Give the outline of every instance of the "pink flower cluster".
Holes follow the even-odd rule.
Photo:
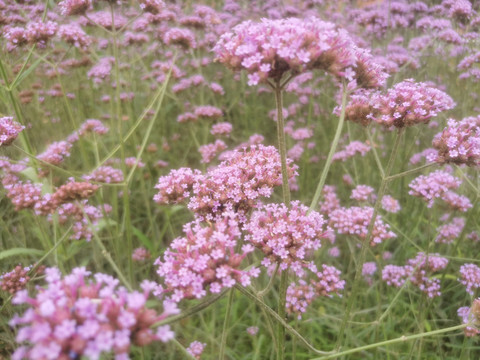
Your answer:
[[[17,265],[14,269],[1,275],[0,276],[0,289],[9,292],[11,295],[21,290],[25,289],[25,288],[30,280],[30,276],[28,274],[32,267],[31,266],[23,267],[21,265]]]
[[[473,337],[480,334],[480,298],[476,298],[473,302],[471,307],[462,307],[457,310],[458,315],[462,320],[463,324],[468,324],[472,326],[467,326],[464,330],[465,336],[469,337]]]
[[[185,168],[174,170],[168,175],[160,178],[155,188],[160,192],[153,199],[160,204],[167,204],[176,203],[190,197],[188,208],[201,218],[212,219],[227,210],[241,211],[245,212],[256,205],[260,197],[269,197],[273,192],[273,187],[282,185],[280,156],[273,146],[253,145],[248,149],[231,152],[229,156],[216,167],[208,170],[204,175],[198,171]],[[292,179],[296,174],[296,167],[288,161],[288,176]]]
[[[9,145],[16,139],[18,135],[25,127],[14,121],[12,117],[0,117],[0,147]]]
[[[385,195],[382,199],[382,209],[383,209],[388,212],[392,213],[396,213],[401,210],[401,207],[399,203],[396,199],[389,195]]]
[[[146,12],[153,14],[157,14],[161,12],[165,7],[165,3],[161,0],[139,0],[140,6],[141,9]]]
[[[202,156],[202,158],[201,162],[204,163],[209,163],[214,159],[216,155],[227,148],[227,146],[224,141],[218,139],[213,143],[203,145],[199,147],[199,151]]]
[[[431,208],[433,206],[435,199],[443,197],[449,190],[458,188],[462,182],[457,178],[445,171],[441,170],[437,170],[427,175],[421,175],[414,179],[409,185],[410,189],[409,194],[421,198],[427,202],[427,207]]]
[[[227,122],[223,122],[212,125],[212,127],[210,133],[215,136],[219,136],[223,135],[225,136],[229,136],[232,131],[233,127],[231,123]]]
[[[438,234],[434,242],[440,243],[449,244],[459,237],[464,228],[465,224],[465,219],[460,217],[455,217],[457,218],[453,218],[452,222],[440,226],[437,229]]]
[[[79,15],[83,15],[91,6],[91,0],[63,0],[58,3],[58,6],[59,4],[61,14],[66,16]]]
[[[206,345],[206,343],[202,343],[198,341],[195,341],[191,343],[186,350],[193,358],[198,360],[200,359]]]
[[[245,224],[244,229],[246,231],[245,240],[251,243],[263,252],[265,256],[261,264],[267,267],[274,263],[279,263],[282,270],[291,269],[295,271],[297,275],[302,275],[304,267],[314,265],[306,260],[309,254],[321,247],[321,239],[325,237],[325,221],[322,215],[314,211],[308,213],[308,208],[297,201],[293,201],[289,210],[284,204],[268,204],[261,207],[252,213],[249,221]]]
[[[347,208],[341,207],[330,212],[329,224],[340,234],[346,234],[359,236],[361,239],[365,239],[368,233],[368,227],[372,217],[374,209],[371,207],[353,207]],[[377,215],[376,217],[372,234],[372,239],[369,244],[373,246],[377,245],[388,239],[398,236],[390,230],[390,226],[384,223],[380,215]]]
[[[374,202],[376,197],[374,190],[371,186],[365,185],[357,185],[352,191],[350,198],[361,202]]]
[[[149,251],[143,247],[135,248],[132,254],[132,260],[138,262],[144,262],[149,259],[150,259],[151,255]]]
[[[305,19],[292,18],[277,20],[262,19],[260,23],[245,21],[234,28],[232,32],[224,33],[213,49],[216,55],[216,60],[236,71],[244,69],[248,72],[249,85],[254,85],[272,79],[277,82],[289,71],[293,76],[309,70],[318,69],[326,71],[337,77],[345,78],[352,82],[354,78],[360,87],[377,87],[383,84],[387,76],[379,65],[373,63],[370,53],[357,47],[346,31],[337,29],[333,23],[328,22],[312,17]]]
[[[64,360],[83,357],[91,359],[99,359],[102,354],[114,353],[116,359],[127,359],[131,345],[145,346],[154,341],[170,341],[174,336],[168,325],[159,327],[155,331],[150,327],[155,323],[179,312],[175,305],[164,301],[164,313],[158,314],[155,310],[145,307],[150,292],[156,288],[157,284],[145,280],[142,284],[142,292],[135,291],[131,292],[122,287],[118,287],[119,281],[109,275],[98,273],[93,276],[84,268],[75,268],[70,275],[62,277],[58,269],[48,267],[45,271],[47,284],[45,288],[38,287],[36,297],[30,297],[26,290],[18,291],[11,302],[17,305],[24,304],[28,307],[21,317],[17,315],[9,322],[11,326],[20,327],[17,333],[16,341],[25,345],[18,347],[12,357],[13,360],[30,359],[57,359]]]
[[[163,41],[168,45],[178,45],[185,49],[191,49],[189,48],[196,49],[197,45],[195,38],[195,34],[191,31],[185,28],[177,28],[175,27],[170,29],[165,33],[163,37]]]
[[[361,156],[365,156],[365,154],[371,150],[370,146],[362,142],[358,141],[353,141],[347,145],[344,149],[337,152],[333,155],[333,161],[339,160],[344,161],[356,155],[357,153],[361,155]]]
[[[82,177],[84,180],[102,183],[122,183],[124,180],[123,172],[119,169],[116,169],[110,166],[100,166],[89,174]]]
[[[453,119],[449,120],[446,128],[433,139],[433,147],[439,151],[435,161],[439,163],[448,163],[465,164],[469,166],[480,166],[480,121],[476,122],[467,120],[468,118],[458,122]]]
[[[205,226],[198,220],[184,225],[185,237],[175,238],[162,257],[157,259],[154,263],[157,267],[157,274],[164,279],[166,287],[161,293],[169,293],[171,301],[178,302],[184,299],[203,298],[207,293],[206,288],[212,293],[218,293],[224,288],[229,288],[239,283],[245,286],[249,285],[252,277],[258,277],[259,269],[251,268],[246,272],[238,269],[246,255],[255,249],[249,244],[242,245],[240,254],[236,252],[237,244],[241,235],[240,225],[235,215],[231,212],[212,224]]]
[[[427,123],[440,112],[451,109],[456,105],[450,96],[439,90],[425,83],[417,83],[412,79],[408,79],[397,84],[392,88],[388,90],[386,94],[377,93],[372,96],[371,101],[374,110],[370,117],[380,124],[388,127],[393,126],[400,128],[421,123]]]
[[[362,271],[362,275],[367,283],[370,285],[373,283],[373,276],[376,272],[377,270],[377,266],[375,262],[366,262],[363,264]]]
[[[474,296],[474,291],[480,287],[480,267],[472,263],[468,263],[470,264],[465,264],[461,266],[460,270],[461,278],[459,279],[460,283],[466,287],[466,291],[471,295]]]
[[[415,258],[408,260],[407,265],[403,266],[387,265],[382,272],[382,278],[389,286],[399,287],[403,286],[407,280],[408,280],[431,298],[441,295],[440,290],[440,280],[437,278],[429,277],[432,273],[437,272],[445,268],[449,261],[438,254],[426,254],[420,251]]]
[[[315,271],[315,279],[310,279],[309,283],[302,279],[300,279],[298,284],[292,282],[287,289],[286,304],[287,312],[290,314],[297,314],[298,320],[317,296],[326,296],[330,297],[335,294],[339,296],[339,292],[344,289],[345,281],[340,279],[341,272],[333,266],[322,265],[322,271]]]

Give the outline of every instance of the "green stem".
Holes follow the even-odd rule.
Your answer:
[[[229,294],[226,311],[224,321],[221,339],[220,346],[219,354],[218,359],[223,360],[225,357],[226,344],[228,328],[229,324],[231,310],[234,294],[234,290],[233,288],[229,290]]]
[[[319,357],[310,360],[323,360],[336,358],[358,352],[383,346],[386,346],[426,337],[454,331],[458,330],[463,329],[469,325],[467,324],[463,324],[455,326],[427,332],[417,334],[408,336],[403,336],[393,339],[380,342],[359,347],[353,349],[347,350],[330,355]]]
[[[388,182],[387,179],[393,167],[398,151],[402,134],[404,129],[402,127],[397,133],[391,154],[385,171],[385,175],[382,180],[374,207],[373,213],[368,228],[367,235],[363,241],[359,260],[356,265],[356,271],[352,289],[347,301],[347,305],[344,317],[341,325],[337,342],[337,348],[339,347],[343,339],[343,337],[347,324],[350,319],[350,314],[357,297],[360,283],[362,278],[362,269],[371,240],[373,233],[376,217],[381,206],[381,202],[386,190],[386,186]]]
[[[286,207],[290,208],[290,192],[288,180],[286,153],[286,144],[284,127],[283,108],[283,89],[279,80],[274,88],[277,112],[277,129],[278,145],[281,159],[282,179],[282,185],[283,201]],[[286,316],[286,295],[288,284],[288,274],[287,270],[283,270],[281,275],[279,292],[278,309],[278,315],[284,320]],[[284,360],[285,344],[285,328],[280,324],[278,324],[277,331],[277,360]]]
[[[256,303],[281,325],[283,327],[300,341],[306,347],[311,351],[316,354],[321,355],[327,355],[333,353],[319,350],[314,347],[297,331],[291,326],[274,310],[267,305],[259,298],[254,294],[245,288],[237,284],[234,286],[243,294]]]
[[[154,328],[159,326],[171,324],[179,321],[201,311],[208,307],[223,297],[228,291],[227,289],[219,294],[214,296],[199,304],[189,309],[182,311],[179,315],[171,316],[165,319],[155,323],[151,326]]]
[[[389,176],[387,176],[384,180],[388,182],[393,180],[399,178],[415,173],[430,167],[437,164],[433,163],[428,163],[419,167],[409,170],[393,175]]]
[[[343,128],[345,117],[345,111],[348,92],[345,86],[343,88],[341,110],[341,114],[339,120],[334,138],[331,144],[330,150],[325,164],[321,174],[319,182],[310,206],[309,211],[310,212],[315,209],[319,201],[322,191],[324,185],[331,165],[333,156],[336,150],[340,137]]]

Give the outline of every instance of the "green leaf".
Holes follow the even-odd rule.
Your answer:
[[[138,229],[137,228],[132,226],[132,232],[150,252],[153,252],[154,250],[152,242],[149,238]]]
[[[41,57],[39,58],[19,76],[18,76],[10,86],[10,90],[12,90],[16,88],[31,72],[35,70],[38,66],[44,59],[44,57]]]
[[[38,249],[24,248],[12,248],[0,252],[0,260],[10,257],[15,256],[26,256],[24,255],[33,256],[40,256],[44,254],[44,251]]]

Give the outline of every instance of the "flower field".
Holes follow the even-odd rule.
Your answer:
[[[164,1],[160,0],[0,0],[0,360],[145,359],[475,359],[480,357],[480,1],[474,0],[413,1],[403,0]]]

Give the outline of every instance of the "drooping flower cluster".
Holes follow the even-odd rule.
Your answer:
[[[25,127],[14,121],[12,117],[0,117],[0,147],[9,145],[16,139],[18,135]]]
[[[474,295],[475,290],[480,287],[480,267],[474,264],[470,263],[462,265],[460,269],[461,279],[459,279],[460,283],[466,287],[466,291],[471,295]]]
[[[298,283],[291,283],[287,289],[286,304],[287,312],[290,314],[297,314],[298,320],[317,296],[327,296],[340,295],[339,292],[344,289],[345,281],[340,279],[341,272],[333,266],[322,265],[322,271],[315,271],[314,278],[308,283],[301,278]]]
[[[280,156],[273,146],[253,145],[248,149],[233,151],[216,167],[208,170],[204,175],[198,171],[185,168],[174,170],[168,175],[160,178],[156,187],[159,191],[154,200],[160,204],[168,204],[177,203],[189,197],[188,208],[194,212],[197,216],[208,219],[213,219],[228,209],[237,212],[245,212],[256,205],[260,197],[270,197],[275,186],[280,186],[282,182]],[[288,160],[288,178],[296,176],[296,167]]]
[[[216,60],[235,71],[244,69],[248,71],[249,85],[254,85],[271,79],[278,82],[288,71],[293,76],[309,70],[316,69],[324,70],[339,78],[345,78],[349,81],[355,80],[359,87],[377,87],[383,84],[387,76],[379,65],[373,63],[370,53],[365,50],[358,48],[345,30],[337,29],[333,23],[327,22],[312,17],[305,19],[292,18],[277,20],[262,19],[260,23],[246,21],[236,26],[233,31],[223,34],[214,48],[216,55]]]
[[[246,255],[254,250],[253,246],[246,244],[241,247],[241,252],[236,252],[237,243],[241,235],[240,226],[235,214],[231,213],[211,224],[206,226],[198,220],[184,225],[185,237],[175,238],[163,255],[154,262],[157,267],[157,274],[164,279],[166,287],[162,292],[168,294],[170,299],[176,303],[184,299],[203,298],[207,293],[207,289],[212,293],[218,293],[224,288],[229,288],[238,283],[246,286],[250,284],[252,277],[258,276],[259,270],[254,268],[244,271],[239,268]]]
[[[409,185],[410,189],[409,194],[421,198],[427,202],[427,207],[431,208],[433,206],[435,199],[443,197],[449,190],[458,188],[462,181],[445,171],[441,170],[437,170],[427,175],[421,175],[414,179]]]
[[[339,234],[347,234],[359,236],[361,239],[365,239],[368,233],[368,227],[372,217],[374,209],[371,207],[354,207],[347,208],[341,207],[332,211],[330,214],[329,223]],[[376,215],[370,243],[371,247],[377,245],[384,241],[397,236],[394,232],[390,231],[390,226],[384,223],[380,215]]]
[[[84,268],[74,268],[71,274],[63,277],[58,269],[54,268],[45,269],[47,286],[44,288],[38,287],[36,297],[30,297],[26,290],[18,291],[12,301],[16,305],[24,304],[29,307],[22,316],[15,316],[10,322],[11,326],[20,327],[15,341],[25,344],[18,348],[12,356],[13,360],[30,359],[65,359],[85,357],[96,360],[103,354],[114,353],[117,359],[127,359],[131,345],[145,346],[154,341],[167,341],[175,337],[168,325],[159,327],[155,330],[151,328],[153,324],[179,312],[173,303],[164,302],[164,311],[160,314],[145,306],[150,293],[158,285],[145,280],[142,284],[142,292],[134,291],[130,292],[119,286],[119,281],[111,276],[99,273],[93,275]]]
[[[384,267],[382,274],[382,278],[389,286],[399,287],[403,286],[407,280],[408,280],[431,298],[441,295],[440,288],[440,279],[431,277],[432,273],[437,272],[445,268],[449,261],[438,254],[426,254],[420,251],[415,258],[408,260],[407,265],[403,266],[388,265]]]
[[[466,119],[458,122],[453,119],[449,119],[447,126],[444,130],[435,137],[433,141],[433,147],[439,151],[435,161],[439,163],[446,163],[465,164],[469,166],[480,166],[480,121],[477,123]]]
[[[326,234],[324,226],[325,222],[322,215],[314,211],[308,213],[308,208],[297,201],[293,201],[289,210],[284,204],[267,204],[252,213],[249,221],[245,224],[244,229],[246,231],[245,240],[251,243],[263,252],[265,256],[261,264],[267,267],[277,262],[282,270],[291,269],[295,271],[298,275],[302,275],[304,267],[310,266],[314,263],[307,262],[308,255],[321,247],[321,239],[325,238]]]

